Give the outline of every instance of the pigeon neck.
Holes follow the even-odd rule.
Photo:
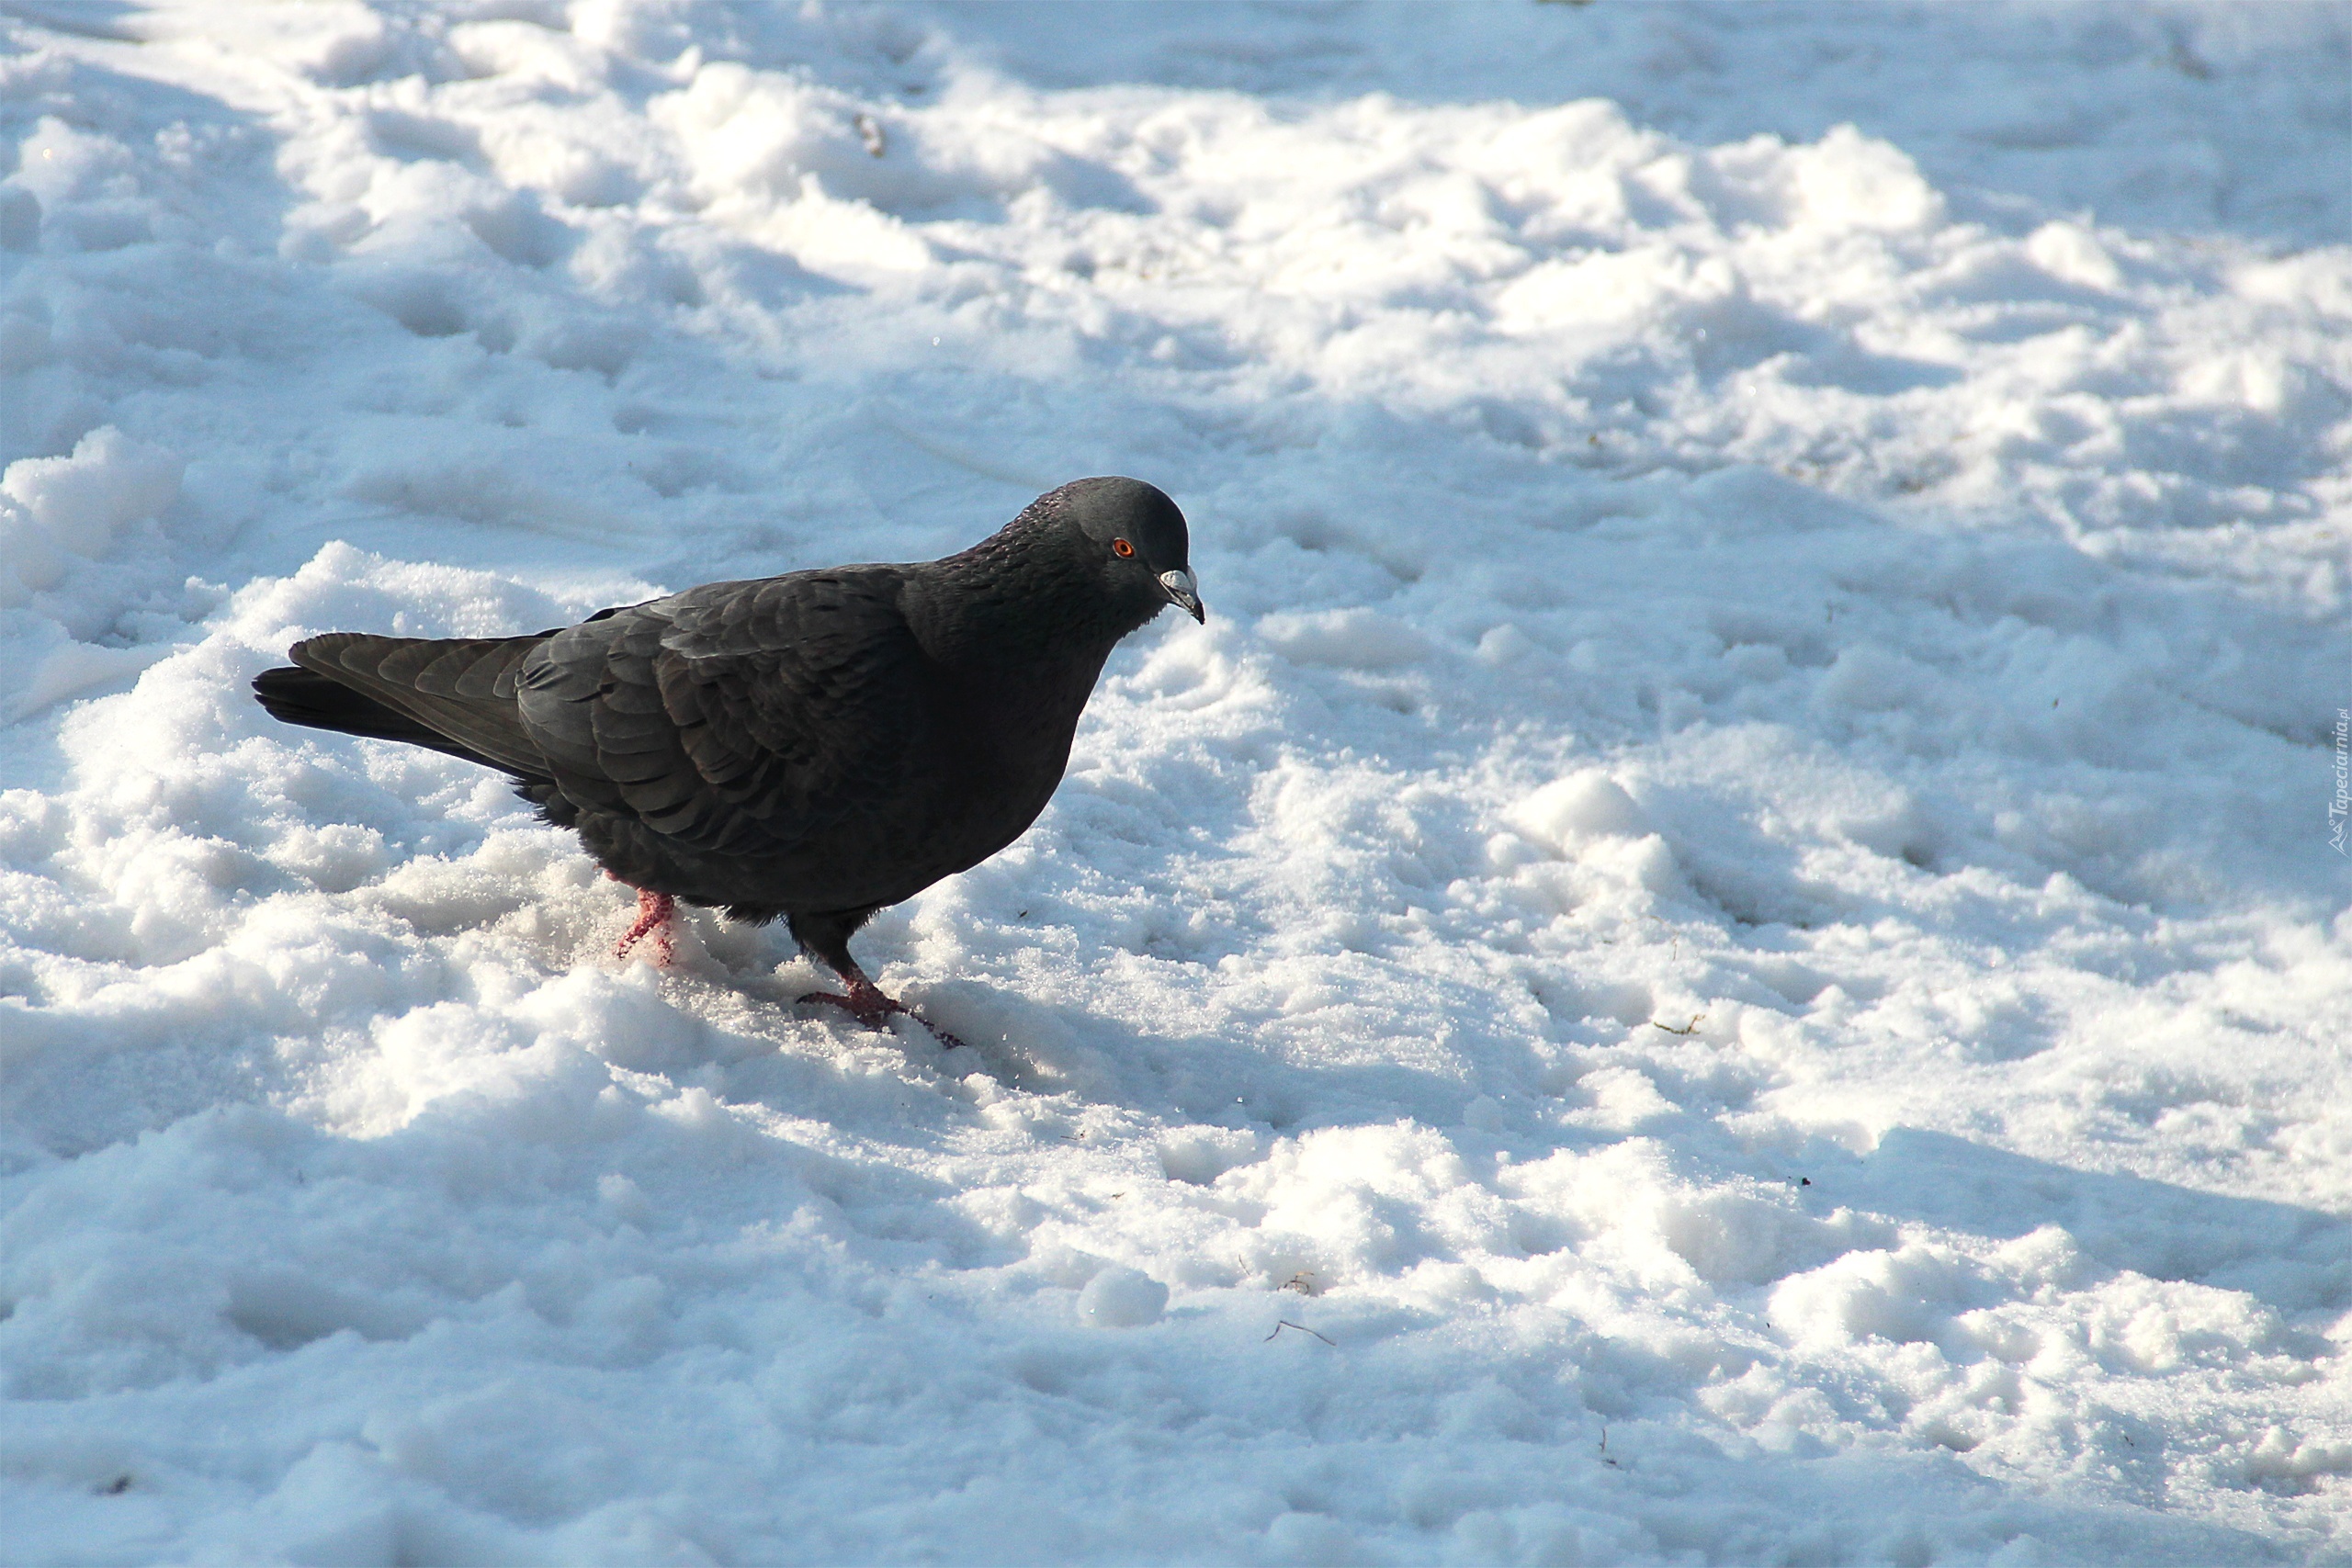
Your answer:
[[[994,665],[1083,660],[1097,668],[1118,640],[1148,621],[1160,606],[1110,592],[1091,550],[1076,549],[1044,530],[1015,525],[941,563],[950,592],[938,602],[944,613],[934,653],[952,663],[969,659]]]

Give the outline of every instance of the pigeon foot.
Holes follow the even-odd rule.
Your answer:
[[[639,941],[649,936],[654,940],[652,961],[657,967],[667,968],[675,961],[671,925],[675,912],[673,896],[639,889],[639,911],[635,923],[620,939],[615,949],[616,959],[625,959]]]
[[[915,1020],[942,1042],[944,1047],[953,1049],[966,1044],[959,1037],[935,1024],[883,992],[861,973],[844,976],[850,991],[846,996],[830,992],[811,992],[797,998],[803,1004],[816,1003],[840,1007],[870,1030],[886,1031],[889,1016],[900,1013]]]

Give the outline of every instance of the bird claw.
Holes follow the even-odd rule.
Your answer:
[[[615,959],[626,959],[639,941],[650,935],[654,943],[652,961],[656,967],[668,968],[675,962],[671,925],[674,911],[674,899],[669,895],[653,893],[639,889],[639,913],[635,923],[619,940],[615,949]]]
[[[967,1043],[957,1036],[933,1023],[899,1001],[870,987],[854,987],[848,996],[822,991],[805,994],[797,999],[803,1004],[819,1003],[841,1008],[851,1014],[861,1025],[877,1031],[886,1031],[890,1015],[902,1014],[915,1020],[937,1038],[944,1048],[959,1048]]]
[[[802,1004],[824,1004],[842,1008],[867,1028],[878,1030],[887,1029],[887,1018],[893,1013],[912,1013],[904,1005],[877,992],[868,998],[820,991],[802,995],[797,999]]]

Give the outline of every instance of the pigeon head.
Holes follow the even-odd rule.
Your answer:
[[[1129,478],[1104,477],[1078,479],[1039,498],[1038,507],[1053,513],[1098,554],[1107,589],[1117,597],[1150,604],[1173,604],[1204,624],[1205,615],[1190,566],[1187,523],[1177,505],[1156,487]]]

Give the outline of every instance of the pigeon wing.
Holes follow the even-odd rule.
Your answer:
[[[786,850],[885,795],[927,722],[923,656],[898,605],[899,572],[868,567],[705,586],[560,632],[523,669],[518,684],[523,723],[565,795],[585,808],[632,818],[675,842],[704,852],[757,854]]]

